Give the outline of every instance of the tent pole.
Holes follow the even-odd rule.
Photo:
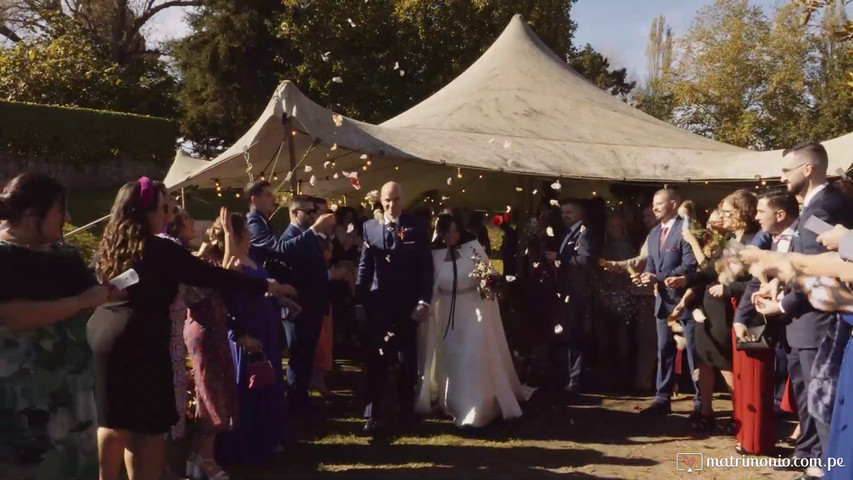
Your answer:
[[[183,186],[181,189],[181,206],[182,210],[186,210],[185,201],[185,190]]]
[[[297,174],[296,167],[297,167],[295,155],[295,150],[294,131],[292,127],[292,121],[288,118],[285,123],[286,127],[285,130],[287,138],[290,163],[290,167],[289,171],[292,173],[291,182],[291,193],[295,194],[299,193]]]

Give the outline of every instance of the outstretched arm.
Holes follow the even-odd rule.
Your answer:
[[[251,242],[252,246],[266,251],[282,257],[286,260],[290,260],[300,252],[310,242],[317,242],[316,234],[313,229],[306,230],[302,234],[286,240],[283,236],[276,236],[270,230],[266,222],[261,218],[257,216],[251,216],[248,220],[247,225],[251,235]]]

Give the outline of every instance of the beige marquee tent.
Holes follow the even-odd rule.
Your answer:
[[[170,175],[169,187],[240,188],[248,181],[248,173],[270,180],[277,187],[288,189],[298,183],[302,192],[327,197],[342,195],[356,201],[388,180],[399,181],[410,196],[434,190],[458,204],[496,208],[530,194],[534,179],[565,179],[562,184],[591,191],[611,181],[637,181],[653,183],[750,181],[779,177],[780,151],[755,152],[726,144],[687,132],[651,117],[592,85],[545,46],[520,15],[516,15],[493,45],[460,76],[432,96],[407,111],[377,126],[337,115],[307,98],[290,82],[281,83],[259,120],[228,150],[189,173]],[[830,155],[830,172],[847,171],[853,163],[853,133],[825,142]],[[352,175],[357,174],[360,192],[353,185]]]

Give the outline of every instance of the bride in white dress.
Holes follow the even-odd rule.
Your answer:
[[[477,288],[477,280],[468,276],[474,269],[473,255],[488,261],[483,248],[473,235],[458,228],[459,222],[450,215],[440,215],[436,228],[438,240],[433,251],[434,272],[435,276],[433,302],[430,319],[419,328],[420,378],[419,388],[415,410],[422,414],[430,413],[434,406],[453,418],[457,426],[482,427],[498,418],[509,419],[521,416],[520,401],[527,401],[534,390],[520,384],[514,368],[502,324],[499,308],[496,301],[482,299]]]

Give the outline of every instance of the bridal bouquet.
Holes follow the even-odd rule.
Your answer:
[[[490,263],[488,259],[483,259],[476,253],[470,258],[474,264],[474,270],[468,275],[478,281],[477,287],[481,298],[485,300],[495,300],[498,294],[498,288],[501,277]]]

